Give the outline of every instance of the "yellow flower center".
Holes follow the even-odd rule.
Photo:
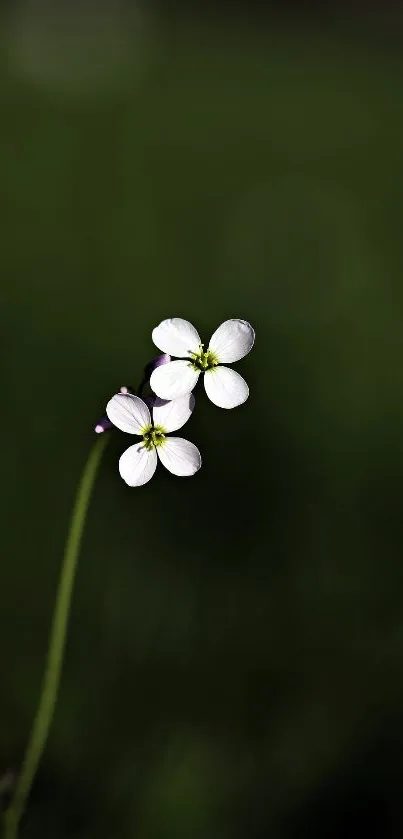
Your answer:
[[[193,369],[199,372],[205,372],[212,369],[218,365],[218,359],[216,355],[208,348],[205,352],[203,348],[205,346],[201,344],[197,352],[192,352],[191,354],[192,358],[191,365]]]
[[[165,443],[166,437],[166,430],[161,426],[155,425],[150,425],[141,430],[142,432],[144,444],[147,451],[151,450],[153,448],[157,448],[161,446]]]

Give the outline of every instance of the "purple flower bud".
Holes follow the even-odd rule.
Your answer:
[[[159,367],[171,361],[171,355],[164,353],[155,357],[146,365],[145,370],[145,375],[149,378],[154,370]]]
[[[95,433],[99,434],[109,430],[114,427],[106,415],[101,418],[97,424],[94,429]]]

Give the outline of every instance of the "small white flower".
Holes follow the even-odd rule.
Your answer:
[[[222,364],[235,362],[245,356],[253,347],[255,336],[254,330],[248,322],[240,319],[230,319],[221,324],[211,338],[206,351],[197,331],[191,323],[181,318],[171,318],[163,321],[152,332],[153,343],[162,351],[181,359],[167,363],[153,371],[150,380],[150,386],[159,397],[165,399],[174,399],[192,391],[201,373],[204,373],[204,385],[207,395],[214,404],[223,408],[233,408],[245,402],[249,394],[249,389],[245,381],[238,373]]]
[[[112,397],[105,410],[111,423],[122,431],[142,437],[142,441],[131,446],[121,455],[119,462],[119,472],[124,481],[130,486],[141,486],[150,480],[156,470],[158,458],[169,471],[178,476],[190,476],[199,470],[201,465],[201,455],[194,444],[182,438],[175,437],[167,438],[166,434],[182,427],[190,417],[193,410],[195,401],[193,395],[189,394],[169,402],[157,398],[153,398],[152,418],[148,407],[142,399],[131,394],[120,393]]]

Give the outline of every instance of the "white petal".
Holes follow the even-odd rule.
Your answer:
[[[151,424],[151,418],[149,410],[146,404],[138,397],[131,394],[125,394],[121,393],[116,395],[107,403],[106,412],[109,419],[117,428],[124,432],[140,435],[142,434],[142,429]]]
[[[191,364],[187,361],[183,360],[177,360],[161,366],[154,370],[150,378],[150,385],[152,389],[161,399],[168,400],[172,400],[190,393],[196,385],[200,373],[192,368]]]
[[[149,481],[155,472],[157,464],[157,456],[155,448],[147,450],[142,441],[129,447],[121,456],[119,462],[119,472],[124,481],[131,487],[143,485]]]
[[[189,476],[194,474],[201,468],[201,456],[199,451],[194,444],[182,438],[173,437],[167,438],[164,444],[157,449],[158,455],[164,466],[172,473],[178,476]]]
[[[255,338],[255,333],[249,322],[239,319],[230,319],[221,324],[214,333],[209,343],[209,349],[212,350],[217,357],[219,362],[230,363],[237,361],[246,355],[252,349]]]
[[[191,415],[194,408],[195,399],[192,393],[170,401],[163,400],[158,397],[155,398],[155,403],[152,411],[154,424],[162,426],[168,433],[179,429],[187,422]]]
[[[218,366],[206,371],[204,378],[204,384],[206,392],[211,401],[219,407],[228,409],[233,408],[245,402],[249,394],[249,389],[244,379],[235,371],[224,366]]]
[[[199,334],[193,325],[185,319],[179,318],[170,318],[161,322],[152,332],[152,339],[155,345],[165,353],[178,357],[185,357],[194,351],[198,351],[201,341]]]

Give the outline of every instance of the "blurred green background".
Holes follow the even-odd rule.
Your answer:
[[[400,50],[361,30],[275,20],[170,23],[137,8],[103,6],[96,14],[62,13],[24,3],[3,16],[0,47],[0,83],[2,474],[0,773],[20,762],[37,702],[59,568],[76,485],[93,439],[92,427],[121,383],[137,383],[154,350],[150,331],[164,317],[181,316],[193,321],[206,340],[220,322],[232,316],[248,319],[258,332],[254,351],[236,367],[250,383],[250,401],[232,413],[218,410],[201,394],[185,435],[200,446],[205,464],[193,480],[179,480],[161,470],[145,488],[128,490],[117,473],[117,459],[130,440],[122,435],[111,436],[94,493],[78,571],[61,693],[52,730],[21,833],[22,839],[243,839],[403,835],[403,576],[402,553],[403,418],[402,323],[403,77]]]

